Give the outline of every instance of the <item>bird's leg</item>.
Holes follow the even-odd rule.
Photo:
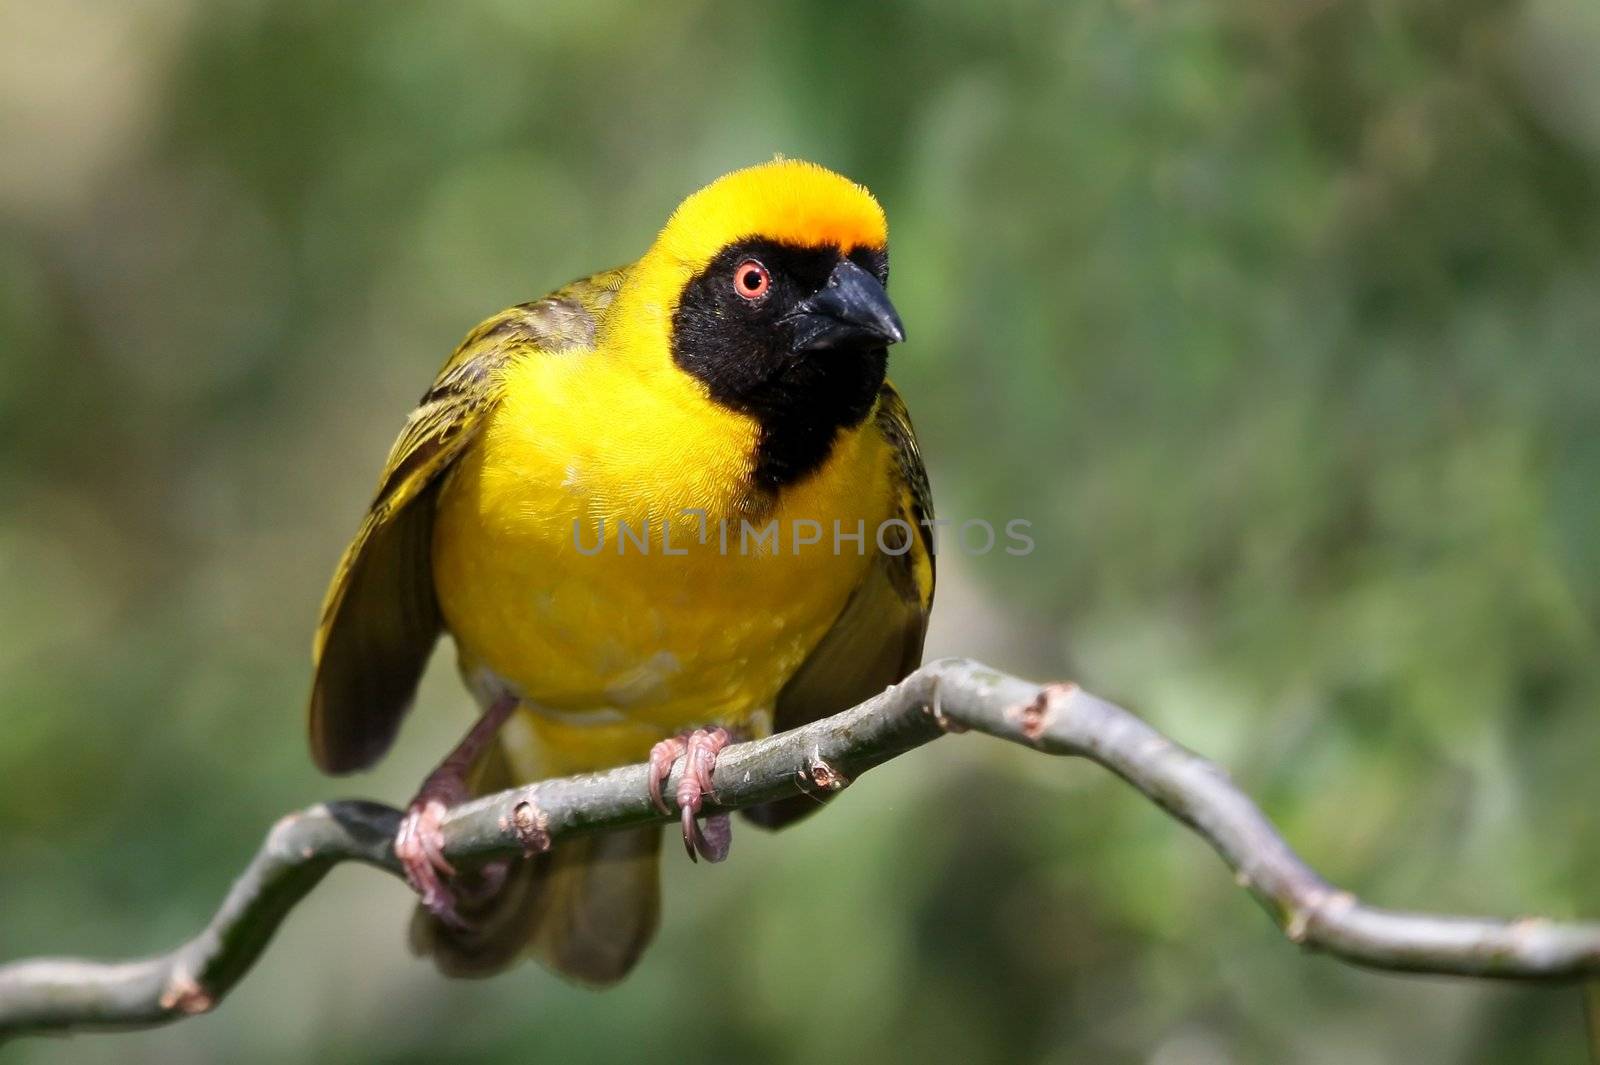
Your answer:
[[[716,727],[697,730],[656,743],[650,754],[649,794],[654,804],[664,813],[672,813],[663,798],[662,786],[679,756],[685,759],[684,771],[675,792],[686,850],[691,861],[701,856],[712,862],[722,861],[727,855],[731,842],[731,822],[727,814],[717,814],[706,818],[703,829],[696,819],[703,805],[703,796],[712,791],[712,776],[718,753],[731,742],[727,729]]]
[[[443,883],[442,876],[454,876],[456,869],[443,855],[442,821],[447,809],[469,798],[468,773],[517,706],[517,697],[503,694],[485,710],[454,749],[424,781],[408,807],[394,842],[394,851],[403,868],[407,880],[429,912],[446,923],[462,929],[467,924],[456,909],[454,893]],[[492,889],[503,873],[487,867],[484,871],[485,887]]]

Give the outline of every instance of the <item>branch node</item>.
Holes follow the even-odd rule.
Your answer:
[[[207,991],[185,969],[177,969],[157,1001],[163,1009],[187,1015],[194,1015],[210,1011],[215,1005],[215,997]]]
[[[810,781],[818,787],[826,791],[835,792],[842,790],[851,783],[848,776],[835,768],[822,758],[819,752],[813,754],[808,767]]]
[[[523,800],[517,804],[513,811],[511,827],[526,856],[547,851],[551,848],[551,839],[548,830],[549,824],[547,815],[530,800]]]
[[[1512,921],[1509,927],[1509,931],[1512,937],[1524,944],[1529,940],[1534,938],[1552,924],[1549,918],[1537,916],[1525,916]]]
[[[1077,685],[1072,683],[1045,685],[1030,703],[1009,709],[1006,716],[1017,723],[1023,737],[1031,743],[1038,745],[1048,730],[1061,704],[1077,690]]]
[[[1305,942],[1308,937],[1310,923],[1314,920],[1353,909],[1357,904],[1357,899],[1351,892],[1340,890],[1317,890],[1310,894],[1305,902],[1291,909],[1284,930],[1287,938],[1298,944]]]
[[[930,703],[924,706],[924,712],[928,713],[943,732],[951,734],[963,733],[969,731],[967,726],[950,718],[943,712],[942,703],[942,676],[936,674],[932,683],[932,690]]]
[[[1285,934],[1290,941],[1299,944],[1304,943],[1307,937],[1308,927],[1312,914],[1309,908],[1298,908],[1291,911],[1284,929]]]
[[[294,853],[299,849],[292,845],[292,838],[295,833],[295,828],[302,818],[302,812],[296,811],[280,817],[269,829],[264,847],[269,851],[285,855]],[[307,854],[302,856],[308,858],[312,856]]]

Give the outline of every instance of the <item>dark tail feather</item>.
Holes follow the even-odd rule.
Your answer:
[[[458,908],[470,924],[465,930],[443,924],[419,906],[412,914],[411,943],[414,953],[430,957],[443,974],[454,977],[484,977],[507,968],[526,952],[570,978],[593,985],[614,984],[629,972],[653,937],[659,918],[659,853],[662,830],[655,826],[576,838],[534,858],[513,860],[500,888],[480,901],[463,898]]]
[[[561,845],[548,856],[549,866],[540,906],[543,915],[531,945],[532,953],[551,968],[581,982],[596,985],[614,984],[629,972],[655,935],[660,911],[659,856],[663,830],[652,826],[579,838]]]
[[[414,954],[430,957],[442,974],[453,977],[486,977],[506,969],[522,955],[536,932],[542,909],[539,903],[545,887],[544,855],[532,859],[512,859],[501,887],[481,900],[458,899],[458,909],[470,925],[464,929],[445,925],[419,905],[414,909],[410,929],[410,944]]]
[[[444,925],[418,906],[413,915],[409,937],[414,954],[430,957],[444,975],[458,977],[483,977],[502,971],[528,952],[562,974],[590,985],[609,985],[627,975],[653,937],[659,920],[659,855],[662,829],[652,826],[571,839],[540,855],[510,861],[502,885],[474,900],[471,881],[464,884],[458,908],[470,925],[463,930]],[[473,771],[473,794],[483,794],[515,785],[503,752],[497,743]]]

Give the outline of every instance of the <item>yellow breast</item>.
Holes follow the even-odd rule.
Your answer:
[[[504,736],[518,771],[530,776],[598,768],[642,758],[655,740],[696,725],[718,723],[764,733],[776,694],[827,630],[866,571],[877,526],[891,514],[889,446],[870,420],[843,434],[823,469],[752,513],[748,477],[760,431],[752,419],[709,403],[692,380],[669,366],[653,373],[596,351],[528,355],[508,368],[500,405],[440,491],[433,549],[436,591],[469,683],[483,694],[508,686],[527,707]]]

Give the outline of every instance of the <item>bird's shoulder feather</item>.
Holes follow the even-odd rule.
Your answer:
[[[445,363],[409,418],[390,452],[373,499],[357,533],[345,551],[325,596],[313,649],[314,679],[309,711],[312,750],[317,763],[328,772],[347,772],[369,765],[388,749],[443,625],[432,579],[431,552],[434,495],[443,476],[467,449],[499,401],[505,368],[515,360],[592,347],[598,323],[625,277],[625,270],[611,270],[572,283],[539,300],[507,309],[477,325]]]

